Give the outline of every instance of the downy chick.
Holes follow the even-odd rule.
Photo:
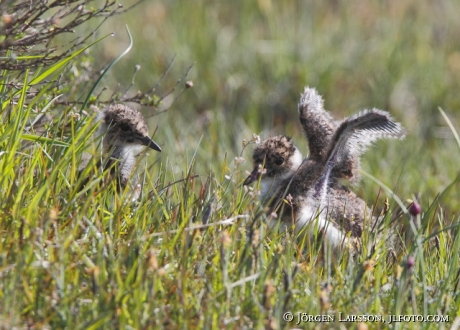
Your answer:
[[[161,152],[161,148],[149,137],[147,125],[144,118],[140,112],[122,104],[114,104],[106,107],[98,112],[96,119],[99,123],[99,126],[95,136],[103,135],[101,146],[102,159],[98,162],[98,166],[103,165],[104,169],[111,168],[110,175],[112,180],[116,180],[118,189],[124,190],[127,186],[136,162],[136,155],[146,146],[154,150]],[[89,159],[86,159],[80,168],[80,173],[86,167]]]
[[[275,210],[282,210],[282,225],[294,224],[297,233],[316,218],[328,241],[336,246],[342,244],[346,235],[350,233],[352,237],[360,237],[363,229],[364,219],[371,219],[371,212],[363,200],[358,197],[346,187],[341,184],[341,179],[350,179],[357,181],[360,156],[371,143],[381,138],[404,138],[404,129],[392,120],[388,113],[378,110],[368,110],[350,117],[339,123],[335,122],[329,114],[323,110],[323,99],[314,89],[306,88],[299,105],[300,122],[309,143],[310,156],[302,161],[302,156],[291,140],[283,136],[276,136],[265,140],[255,149],[253,155],[254,169],[243,184],[248,184],[261,177],[262,190],[261,197]],[[283,198],[290,195],[288,205],[282,203]]]

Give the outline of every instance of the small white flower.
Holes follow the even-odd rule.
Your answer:
[[[255,134],[255,132],[252,136],[252,140],[255,144],[259,144],[261,141],[260,136]]]
[[[262,164],[259,164],[258,167],[258,173],[262,174],[262,175],[266,173],[268,171],[264,168],[263,168]]]
[[[276,212],[272,212],[270,215],[270,217],[275,218],[279,217],[278,216]]]
[[[80,120],[80,114],[73,111],[71,111],[68,113],[68,117],[73,118],[77,120]]]
[[[225,175],[225,179],[229,180],[232,178],[228,175]]]
[[[234,162],[235,160],[235,164],[241,164],[245,162],[247,160],[243,157],[235,157]]]

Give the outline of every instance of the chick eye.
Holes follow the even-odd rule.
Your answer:
[[[276,165],[282,165],[284,162],[284,158],[280,157],[276,159],[275,162]]]
[[[125,132],[130,130],[130,126],[126,123],[122,123],[120,124],[120,128],[122,131],[126,131]]]

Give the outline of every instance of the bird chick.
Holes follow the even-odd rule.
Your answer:
[[[96,133],[97,136],[103,135],[101,144],[102,152],[102,161],[98,162],[99,167],[102,163],[104,169],[111,168],[111,178],[117,181],[117,187],[123,191],[127,186],[136,162],[136,156],[141,150],[145,146],[157,151],[161,152],[161,148],[149,137],[147,125],[144,118],[140,112],[122,104],[114,104],[106,107],[98,112],[96,119],[99,123],[98,129]],[[86,165],[85,163],[80,170],[83,170]]]
[[[262,196],[266,196],[270,192],[276,191],[284,180],[292,176],[301,164],[303,159],[302,155],[298,149],[293,143],[290,137],[282,136],[276,136],[265,140],[253,151],[253,159],[254,169],[244,182],[245,186],[257,180],[261,177],[261,184]]]
[[[282,214],[282,223],[294,223],[297,233],[316,218],[319,222],[319,227],[326,235],[326,239],[334,245],[341,245],[349,232],[352,237],[361,237],[365,217],[369,218],[371,212],[366,203],[341,183],[341,179],[356,179],[360,156],[371,143],[381,138],[404,138],[404,131],[400,124],[394,122],[387,112],[374,109],[365,111],[346,119],[339,124],[324,110],[322,97],[313,89],[306,88],[299,105],[299,119],[309,143],[310,155],[302,161],[300,153],[291,140],[283,136],[272,137],[262,142],[253,152],[254,169],[243,184],[249,184],[260,176],[262,185],[261,197],[275,210],[286,208]],[[291,201],[289,205],[280,202],[289,194]]]
[[[406,133],[399,123],[395,123],[387,112],[374,109],[361,112],[344,120],[337,129],[331,139],[328,148],[327,157],[322,170],[312,186],[307,192],[299,211],[298,226],[304,226],[318,217],[323,226],[328,226],[332,229],[326,232],[326,238],[336,246],[344,242],[346,237],[342,234],[351,232],[351,237],[360,237],[362,233],[365,219],[370,219],[369,223],[373,224],[376,219],[371,216],[371,211],[363,200],[345,187],[341,185],[339,180],[344,178],[343,173],[356,177],[354,173],[358,169],[357,163],[361,154],[375,141],[382,138],[402,139]]]

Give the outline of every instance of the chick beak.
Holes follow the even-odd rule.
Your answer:
[[[149,136],[146,136],[140,139],[141,143],[146,146],[157,151],[161,152],[161,149],[159,145],[152,140]]]
[[[256,166],[254,169],[245,180],[243,184],[244,185],[248,185],[259,179],[260,173],[260,171],[259,166]]]

